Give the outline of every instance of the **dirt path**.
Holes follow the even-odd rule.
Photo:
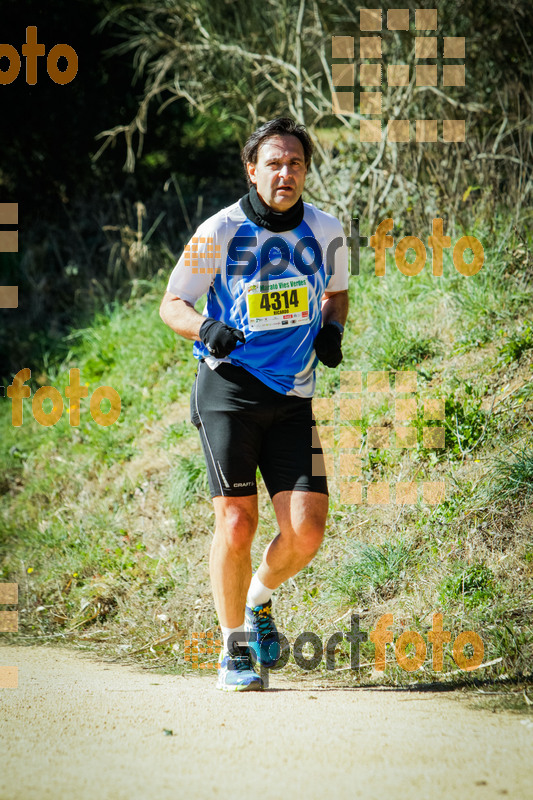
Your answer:
[[[215,691],[213,674],[200,677],[161,676],[135,668],[97,662],[83,654],[49,648],[0,647],[0,664],[19,666],[19,689],[0,689],[0,800],[163,800],[181,798],[254,798],[270,800],[281,798],[415,798],[419,800],[446,798],[508,798],[519,800],[533,797],[533,722],[510,715],[471,710],[456,694],[355,689],[323,690],[272,678],[270,691],[240,695]]]

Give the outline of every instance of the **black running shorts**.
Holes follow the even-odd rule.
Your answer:
[[[280,491],[293,490],[329,494],[325,475],[313,475],[313,471],[321,473],[322,449],[312,447],[312,428],[314,424],[311,399],[280,394],[241,367],[224,362],[213,371],[204,361],[200,361],[191,394],[191,421],[198,428],[207,466],[211,496],[245,496],[257,494],[256,473],[259,469],[271,498]]]

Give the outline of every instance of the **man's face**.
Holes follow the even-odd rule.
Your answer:
[[[281,212],[286,211],[297,202],[303,191],[307,171],[303,147],[299,139],[292,135],[275,135],[265,140],[259,147],[256,165],[248,161],[247,166],[248,174],[252,183],[256,185],[257,192],[264,203],[274,210]]]

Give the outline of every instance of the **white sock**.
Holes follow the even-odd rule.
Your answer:
[[[230,628],[220,625],[223,637],[224,653],[229,653],[229,644],[236,642],[240,644],[246,645],[246,635],[244,629],[244,619],[243,623],[235,628]],[[230,637],[232,637],[230,642]]]
[[[264,585],[255,573],[252,578],[248,592],[246,604],[250,607],[254,607],[267,602],[271,597],[274,590],[269,588]]]

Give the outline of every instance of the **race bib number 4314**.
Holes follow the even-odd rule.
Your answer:
[[[255,330],[269,330],[282,328],[286,326],[309,324],[309,291],[307,279],[294,277],[275,281],[252,283],[247,286],[247,305],[250,329]]]

